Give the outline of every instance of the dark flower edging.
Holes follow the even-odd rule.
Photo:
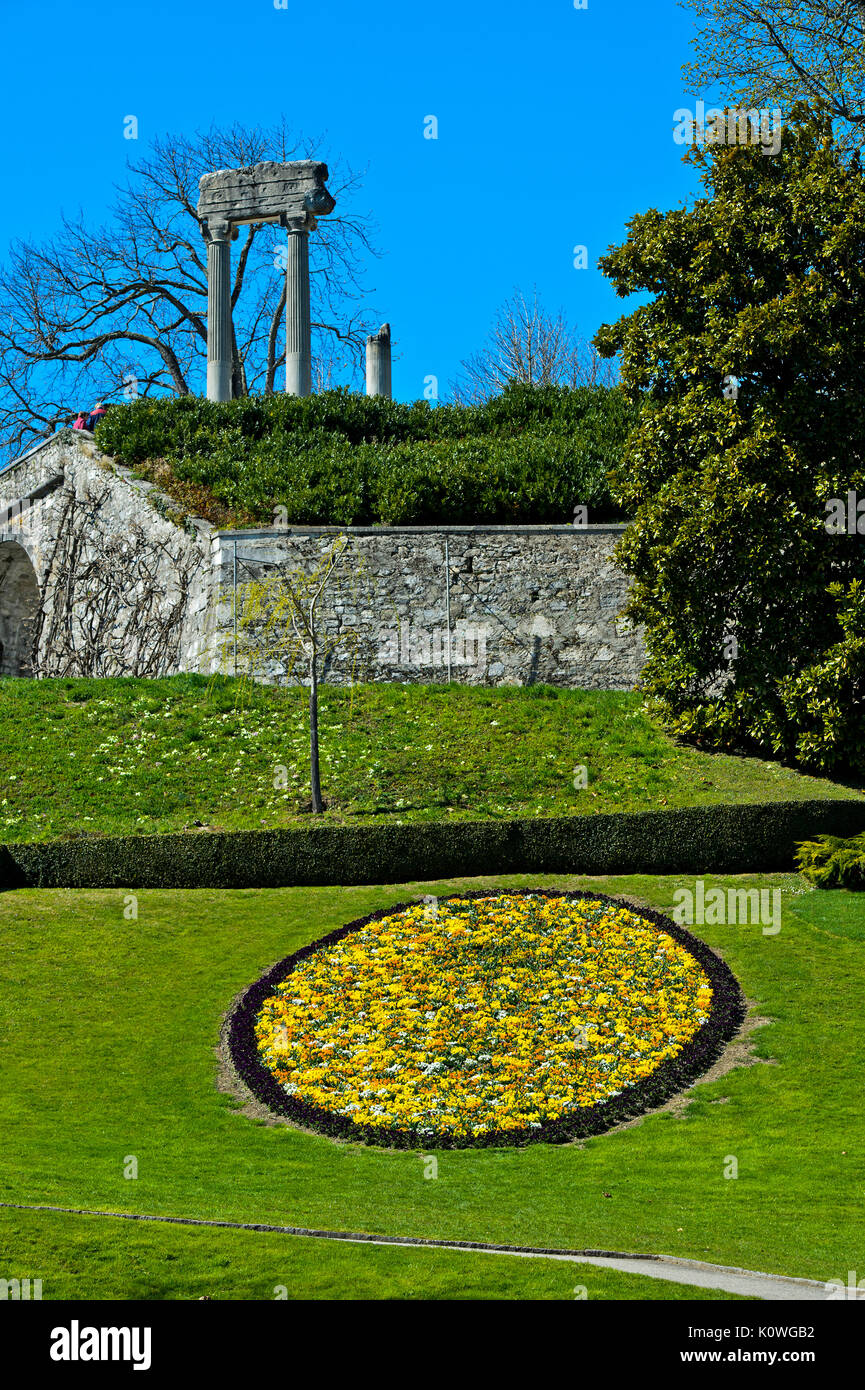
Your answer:
[[[626,908],[649,921],[686,948],[707,974],[713,991],[710,1017],[676,1056],[660,1064],[653,1073],[616,1096],[531,1129],[492,1131],[477,1136],[429,1135],[421,1142],[416,1134],[397,1128],[374,1128],[288,1095],[261,1059],[254,1030],[256,1018],[265,1001],[301,961],[371,923],[417,903],[405,902],[381,909],[349,923],[282,959],[241,995],[227,1021],[227,1047],[235,1071],[250,1092],[274,1114],[334,1138],[399,1149],[418,1149],[520,1146],[535,1142],[564,1143],[604,1132],[618,1124],[657,1108],[706,1073],[741,1027],[746,1011],[741,988],[727,965],[706,944],[664,914],[600,893],[558,891],[553,889],[519,889],[512,894],[599,901]],[[501,895],[496,890],[478,890],[462,894],[450,894],[438,901],[478,899]]]

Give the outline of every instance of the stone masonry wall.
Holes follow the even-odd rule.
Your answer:
[[[358,633],[357,645],[344,640],[325,664],[324,679],[340,684],[354,677],[379,681],[443,682],[448,679],[448,570],[450,577],[450,654],[452,679],[472,684],[550,684],[599,689],[630,689],[636,684],[645,657],[640,636],[619,614],[629,591],[627,579],[611,557],[621,526],[539,527],[349,528],[341,533],[317,528],[278,532],[221,532],[214,537],[214,577],[218,591],[210,667],[279,680],[286,669],[270,638],[264,640],[260,624],[249,627],[243,620],[250,584],[268,582],[301,566],[309,573],[340,533],[350,543],[343,573],[321,606],[323,633]],[[233,594],[236,581],[238,632],[235,644]]]
[[[17,581],[4,598],[0,587],[0,619],[18,653],[35,642],[35,663],[6,673],[73,676],[156,675],[197,667],[204,642],[209,599],[209,527],[184,529],[149,504],[149,495],[160,495],[100,454],[90,438],[77,439],[72,431],[63,431],[0,474],[0,583],[5,559],[9,575]],[[30,593],[39,606],[31,612]],[[37,583],[27,582],[26,571]]]
[[[278,641],[285,617],[266,635],[261,620],[247,621],[253,584],[265,595],[299,567],[309,573],[341,534],[349,544],[338,578],[320,601],[321,633],[340,640],[323,663],[320,679],[342,684],[354,679],[419,682],[455,680],[477,685],[546,684],[597,689],[630,689],[636,684],[645,658],[641,637],[621,616],[629,582],[612,557],[621,526],[587,526],[305,529],[217,532],[202,519],[185,517],[165,495],[98,452],[92,437],[65,430],[0,474],[0,675],[164,675],[179,671],[252,673],[258,680],[285,681],[286,661]]]

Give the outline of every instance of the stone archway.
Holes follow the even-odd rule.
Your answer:
[[[0,676],[29,676],[33,674],[33,647],[41,601],[38,579],[29,555],[22,545],[13,540],[0,540]]]

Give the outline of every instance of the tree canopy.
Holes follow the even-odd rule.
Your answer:
[[[600,260],[620,296],[648,290],[655,298],[595,335],[602,354],[622,353],[622,385],[641,410],[612,489],[635,519],[620,547],[620,557],[635,581],[630,615],[647,626],[646,689],[674,730],[728,746],[751,743],[826,770],[865,765],[862,695],[865,691],[865,558],[857,530],[832,533],[833,504],[865,486],[865,179],[858,156],[848,161],[832,138],[830,113],[799,104],[785,126],[780,154],[768,158],[754,145],[691,147],[684,158],[699,166],[706,194],[687,210],[647,211],[629,220],[627,240]]]
[[[850,150],[865,145],[865,0],[679,0],[683,7],[696,10],[699,31],[692,43],[696,55],[683,69],[684,80],[696,89],[715,86],[737,103],[752,107],[779,107],[785,115],[797,100],[820,100],[835,120],[837,146]]]

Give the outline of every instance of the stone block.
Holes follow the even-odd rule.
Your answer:
[[[269,161],[243,168],[215,171],[201,177],[199,184],[198,214],[200,218],[217,222],[228,220],[236,224],[264,221],[279,221],[282,216],[301,217],[307,214],[328,214],[336,204],[325,185],[328,174],[327,164],[313,161],[299,161],[287,163]]]

